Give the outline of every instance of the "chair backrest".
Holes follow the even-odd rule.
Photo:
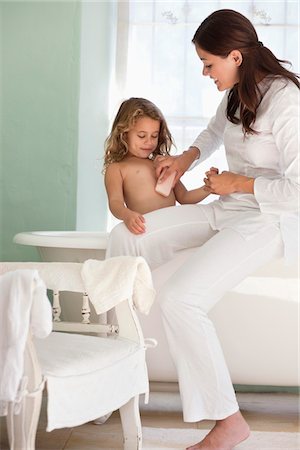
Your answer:
[[[142,331],[134,309],[132,299],[127,299],[115,306],[115,313],[117,324],[101,323],[91,323],[90,317],[91,307],[89,298],[85,290],[84,283],[81,274],[83,264],[79,263],[53,262],[22,262],[2,262],[0,265],[0,274],[19,269],[37,270],[40,276],[45,283],[47,288],[53,293],[53,300],[52,304],[53,316],[53,330],[58,331],[84,333],[109,334],[118,335],[140,343],[144,343]],[[62,306],[60,292],[72,292],[81,293],[82,297],[81,312],[82,318],[82,322],[68,322],[61,319]],[[74,301],[74,307],[79,307],[75,303]]]

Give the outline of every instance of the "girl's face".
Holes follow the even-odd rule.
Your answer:
[[[242,61],[242,55],[238,50],[234,50],[225,58],[206,52],[196,45],[196,51],[200,59],[203,63],[203,69],[202,73],[204,76],[208,76],[213,80],[217,87],[219,91],[223,91],[232,88],[239,80],[239,67]]]
[[[135,157],[147,159],[151,153],[157,148],[158,143],[158,139],[160,128],[160,120],[155,120],[149,117],[142,117],[137,120],[135,124],[127,133],[128,154]]]

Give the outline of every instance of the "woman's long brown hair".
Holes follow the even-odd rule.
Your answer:
[[[250,21],[243,15],[235,11],[228,9],[222,9],[214,12],[203,21],[197,30],[192,40],[195,45],[209,53],[225,58],[234,50],[239,50],[243,57],[242,63],[239,67],[239,81],[229,92],[227,108],[227,116],[228,120],[235,124],[242,123],[243,129],[245,134],[254,133],[256,131],[252,128],[256,118],[257,109],[262,99],[263,94],[261,92],[258,85],[259,81],[266,76],[277,77],[282,77],[293,82],[298,88],[300,87],[297,75],[285,68],[282,64],[291,64],[287,61],[277,59],[273,53],[259,41],[255,29]],[[238,118],[236,115],[237,109],[240,109]]]

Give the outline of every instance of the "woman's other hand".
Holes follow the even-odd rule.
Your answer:
[[[231,194],[235,192],[254,193],[254,179],[244,176],[232,173],[233,172],[224,171],[220,174],[216,173],[215,168],[211,168],[210,171],[206,172],[206,178],[204,178],[205,188],[208,192],[219,195],[227,195]]]
[[[176,175],[174,179],[173,188],[177,182],[195,160],[199,158],[200,152],[198,148],[194,147],[190,147],[190,149],[184,152],[178,156],[157,156],[154,161],[154,166],[155,164],[157,178],[159,183],[162,182],[170,176],[174,172],[176,172]],[[165,170],[163,169],[168,168]]]

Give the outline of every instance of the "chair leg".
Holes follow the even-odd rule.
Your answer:
[[[142,430],[139,409],[139,396],[137,395],[131,399],[124,405],[120,408],[119,408],[122,426],[123,434],[124,450],[142,450]]]
[[[23,398],[20,399],[20,409],[16,415],[15,410],[16,404],[10,403],[8,408],[7,423],[8,436],[10,444],[10,450],[34,450],[36,434],[41,407],[42,398],[42,394],[45,382],[42,376],[34,346],[30,334],[25,347],[24,366],[24,377],[22,381],[23,386],[20,386],[20,396],[23,392],[23,388],[25,390]]]
[[[10,446],[11,450],[35,450],[35,442],[37,429],[40,413],[42,397],[42,391],[41,391],[32,397],[25,397],[22,402],[22,405],[19,414],[14,414],[14,404],[10,404],[7,419],[7,427]]]

